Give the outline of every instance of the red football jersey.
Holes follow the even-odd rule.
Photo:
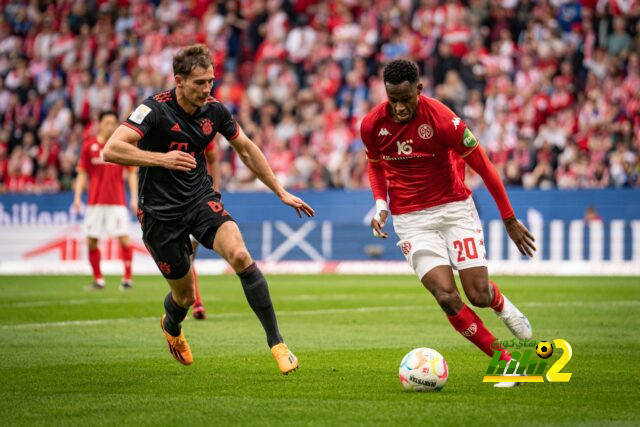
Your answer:
[[[123,174],[125,166],[104,162],[102,155],[104,144],[100,144],[96,137],[85,139],[81,152],[77,168],[87,172],[89,179],[88,205],[126,205]]]
[[[391,214],[403,214],[451,202],[464,200],[471,194],[471,190],[464,184],[465,163],[462,158],[470,153],[476,148],[477,144],[470,131],[466,132],[466,124],[447,107],[437,100],[420,95],[416,115],[409,123],[397,123],[391,116],[389,102],[383,102],[372,110],[363,120],[361,127],[361,136],[366,148],[368,159],[379,160],[383,167],[388,185],[389,207]]]

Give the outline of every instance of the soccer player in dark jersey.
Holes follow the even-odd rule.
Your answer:
[[[224,258],[238,274],[246,297],[266,332],[268,344],[281,372],[285,374],[298,368],[298,360],[289,350],[280,335],[266,280],[246,249],[239,228],[225,208],[218,192],[213,191],[211,178],[207,173],[203,152],[216,133],[220,132],[229,142],[249,169],[277,195],[283,203],[294,208],[300,218],[302,213],[310,217],[314,215],[313,209],[299,198],[285,191],[275,177],[262,152],[244,133],[225,106],[210,96],[214,73],[210,52],[205,45],[193,45],[182,48],[173,58],[173,67],[176,85],[174,89],[154,95],[143,102],[115,132],[106,145],[103,155],[106,161],[125,165],[140,166],[139,205],[139,218],[143,232],[143,240],[171,288],[164,302],[165,312],[160,321],[172,356],[185,366],[193,362],[192,354],[181,327],[188,309],[196,300],[190,255],[193,251],[189,235],[193,235],[204,247],[214,250]]]
[[[472,309],[463,303],[454,280],[452,268],[457,269],[465,292],[471,303],[478,307],[491,307],[514,335],[521,339],[532,338],[532,329],[528,320],[500,291],[496,284],[489,280],[482,227],[469,190],[464,183],[465,162],[480,175],[497,204],[508,233],[522,254],[532,256],[535,249],[533,236],[516,218],[499,175],[464,122],[439,101],[422,96],[417,67],[412,61],[394,60],[385,67],[383,75],[388,100],[375,107],[362,121],[361,134],[367,153],[370,181],[376,205],[376,214],[371,223],[375,236],[386,238],[388,234],[382,231],[390,211],[393,216],[394,230],[400,239],[398,245],[425,288],[433,294],[454,328],[489,356],[494,355],[492,344],[495,338]],[[520,383],[513,381],[495,384],[500,387],[511,387]],[[508,351],[502,349],[501,358],[508,362],[512,359]]]

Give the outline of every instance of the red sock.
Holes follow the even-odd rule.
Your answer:
[[[121,245],[121,251],[122,259],[124,266],[124,271],[123,280],[130,281],[132,277],[132,255],[133,253],[131,245],[125,246]]]
[[[100,260],[101,256],[100,251],[97,247],[96,249],[89,249],[89,260],[92,268],[94,280],[99,280],[103,278],[101,271],[100,264]]]
[[[500,312],[503,310],[504,300],[503,296],[500,291],[497,285],[493,281],[489,280],[489,284],[493,287],[494,293],[494,298],[491,307],[494,311]]]
[[[489,356],[492,357],[494,348],[490,345],[497,339],[488,330],[474,311],[464,304],[461,310],[454,316],[447,316],[452,326],[466,338]],[[495,350],[503,350],[500,360],[511,360],[510,353],[504,350],[501,346]]]
[[[196,298],[194,305],[197,306],[202,305],[200,298],[198,283],[196,271],[194,266],[192,265],[193,274],[194,278],[194,284],[195,288]]]

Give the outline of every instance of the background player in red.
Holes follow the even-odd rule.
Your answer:
[[[88,181],[89,185],[87,208],[85,214],[84,229],[87,236],[89,261],[91,265],[94,279],[91,287],[97,289],[103,289],[105,285],[100,266],[101,253],[98,247],[98,238],[104,235],[116,236],[120,243],[121,256],[124,264],[124,272],[120,289],[125,290],[132,288],[132,250],[128,234],[130,219],[126,206],[123,177],[127,173],[130,196],[130,207],[135,214],[137,210],[137,198],[138,180],[135,168],[126,168],[122,166],[103,162],[102,153],[105,143],[119,125],[116,113],[112,111],[100,113],[98,135],[84,141],[77,169],[78,174],[75,182],[73,208],[76,212],[80,211],[83,191]]]
[[[385,67],[383,75],[388,101],[376,106],[363,120],[360,132],[367,151],[370,182],[376,204],[376,214],[371,223],[375,236],[385,238],[389,235],[382,231],[390,211],[393,216],[394,229],[399,238],[398,245],[423,284],[434,296],[454,328],[489,356],[493,355],[491,344],[495,338],[472,309],[463,303],[454,280],[452,267],[458,270],[463,289],[470,302],[477,307],[491,307],[514,335],[521,339],[532,337],[532,329],[528,320],[500,291],[494,282],[489,280],[482,227],[468,187],[464,184],[465,162],[480,175],[497,204],[508,233],[522,254],[532,256],[535,249],[533,236],[516,218],[499,175],[464,122],[439,101],[421,95],[422,85],[419,81],[417,66],[410,60],[394,60]],[[511,387],[521,383],[515,382],[502,382],[497,387]],[[511,355],[501,348],[503,360],[511,360]]]
[[[206,148],[204,153],[207,165],[207,170],[213,181],[213,190],[220,193],[220,173],[217,156],[217,151],[216,138],[214,138]],[[192,313],[195,318],[201,320],[206,319],[206,312],[200,296],[198,278],[194,265],[193,268],[193,272],[195,292],[195,302],[192,309]],[[193,253],[191,256],[192,265],[197,253],[198,241],[192,237],[191,242],[193,249]]]

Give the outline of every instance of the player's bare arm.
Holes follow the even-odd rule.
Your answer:
[[[138,177],[137,168],[132,168],[127,171],[127,180],[129,188],[130,197],[130,201],[129,205],[131,210],[134,214],[137,214],[138,206]]]
[[[103,153],[103,157],[105,161],[127,166],[162,167],[169,169],[181,171],[190,171],[196,167],[196,161],[194,157],[187,153],[179,150],[174,150],[164,153],[153,152],[139,149],[136,145],[141,138],[140,134],[125,125],[120,125],[106,143]]]
[[[372,227],[374,236],[385,239],[388,237],[388,233],[382,231],[388,218],[388,207],[386,201],[380,198],[376,198],[376,212],[370,223],[371,227]],[[379,160],[368,159],[369,165],[369,177],[373,187],[377,185],[376,183],[380,180],[382,170],[377,170],[381,167]]]
[[[238,154],[242,162],[269,188],[280,198],[283,203],[294,208],[300,218],[302,212],[309,217],[313,217],[315,213],[313,209],[301,199],[287,192],[277,180],[264,155],[260,149],[246,135],[240,127],[238,135],[234,140],[230,141],[231,145]]]
[[[88,181],[88,176],[86,171],[82,170],[78,170],[78,172],[75,183],[74,190],[74,198],[72,208],[75,213],[79,213],[81,208],[82,200],[82,194],[86,185]]]
[[[529,231],[516,217],[511,206],[504,186],[495,168],[486,155],[483,149],[475,141],[475,148],[464,157],[465,161],[481,176],[487,188],[492,195],[499,209],[509,236],[516,245],[522,255],[532,257],[536,250],[534,237]]]
[[[214,191],[220,192],[221,188],[221,176],[220,167],[218,161],[217,145],[213,149],[209,150],[205,150],[205,156],[207,164],[207,169],[209,174],[212,178]]]

